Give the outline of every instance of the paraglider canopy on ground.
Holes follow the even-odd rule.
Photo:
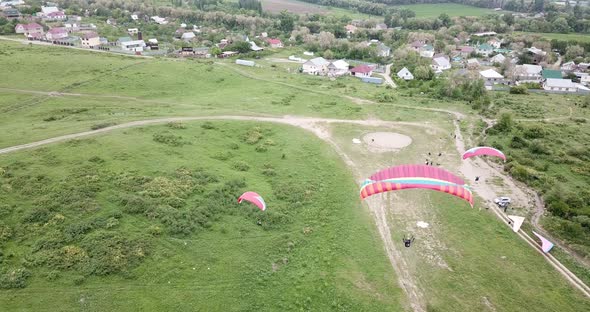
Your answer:
[[[506,161],[506,156],[500,151],[499,150],[492,147],[487,147],[483,146],[485,147],[475,147],[468,150],[462,155],[462,159],[465,160],[465,159],[477,156],[485,155],[498,157]]]
[[[265,211],[266,209],[266,204],[264,200],[260,195],[255,192],[253,192],[249,191],[242,194],[238,199],[238,203],[240,203],[244,200],[245,200],[257,206],[260,210]]]

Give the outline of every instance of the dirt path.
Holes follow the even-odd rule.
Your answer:
[[[486,177],[495,176],[500,177],[509,189],[513,191],[512,198],[514,203],[518,205],[526,205],[523,207],[529,207],[533,205],[538,208],[539,206],[534,197],[531,199],[532,194],[537,196],[535,192],[525,192],[520,186],[516,185],[510,177],[506,176],[496,168],[492,166],[480,159],[469,159],[471,160],[461,162],[460,171],[467,179],[472,178],[478,175]],[[516,233],[520,238],[524,240],[537,251],[560,273],[575,287],[590,298],[590,288],[574,274],[550,254],[546,254],[541,251],[538,243],[525,232],[522,230]],[[502,220],[507,224],[509,220],[506,214],[495,205],[493,200],[499,194],[492,183],[488,183],[484,180],[474,186],[473,189],[478,195],[484,199],[484,203]],[[455,121],[455,144],[458,152],[462,154],[466,151],[458,122]],[[536,225],[534,230],[539,230]]]
[[[394,81],[392,80],[391,75],[391,66],[394,64],[388,64],[387,66],[386,64],[386,69],[385,73],[381,74],[380,72],[379,75],[380,75],[384,78],[385,82],[393,88],[395,88],[397,87]]]

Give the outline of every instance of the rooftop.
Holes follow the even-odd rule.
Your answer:
[[[562,74],[561,71],[557,70],[553,70],[546,69],[542,70],[542,77],[545,79],[551,78],[554,79],[560,79],[562,78]]]
[[[546,81],[546,86],[550,87],[569,88],[575,88],[577,87],[575,83],[574,83],[569,79],[562,79],[548,78]]]

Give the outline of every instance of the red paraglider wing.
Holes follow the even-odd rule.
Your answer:
[[[506,161],[506,156],[500,151],[494,148],[490,147],[475,147],[468,150],[462,155],[462,159],[466,160],[465,159],[477,156],[484,155],[493,156],[501,158]]]
[[[260,209],[265,212],[266,206],[264,199],[258,194],[254,192],[245,192],[245,193],[241,195],[238,199],[238,203],[240,203],[244,200],[250,202],[255,205]]]
[[[390,179],[410,177],[414,178],[418,177],[446,181],[456,184],[461,185],[465,184],[464,180],[445,170],[437,167],[424,165],[400,165],[384,169],[372,175],[370,179],[374,181],[378,181]]]

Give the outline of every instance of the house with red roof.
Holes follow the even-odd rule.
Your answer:
[[[267,42],[271,47],[272,48],[282,48],[284,47],[282,41],[280,39],[276,38],[269,38],[268,37]]]
[[[459,53],[461,56],[465,58],[471,55],[475,50],[473,47],[468,46],[464,46],[460,49]]]
[[[47,32],[45,36],[47,40],[53,41],[56,40],[62,39],[68,37],[68,33],[66,29],[62,27],[54,27]]]
[[[67,17],[63,11],[55,11],[57,12],[52,12],[48,13],[43,16],[43,20],[48,21],[61,21],[66,20]]]
[[[358,65],[360,66],[353,67],[350,71],[351,75],[355,76],[356,77],[371,77],[373,72],[373,68],[371,66],[365,65]]]
[[[31,23],[27,24],[17,24],[15,27],[15,32],[17,33],[21,33],[28,37],[33,37],[37,38],[37,35],[43,35],[44,31],[42,26],[36,23]]]

